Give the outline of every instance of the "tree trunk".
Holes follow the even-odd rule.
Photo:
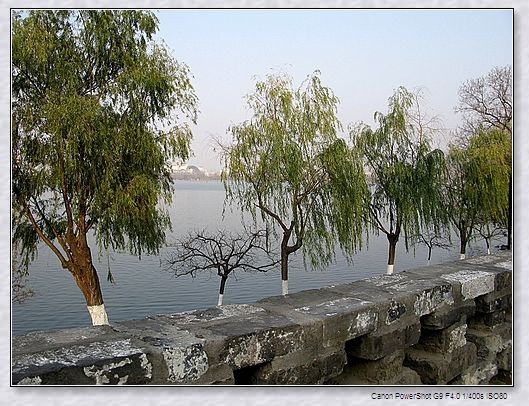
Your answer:
[[[288,259],[289,255],[292,251],[292,247],[289,247],[288,244],[291,234],[291,230],[283,232],[283,237],[281,243],[281,268],[282,290],[282,294],[283,296],[288,294]]]
[[[461,233],[460,253],[460,258],[461,260],[466,258],[466,247],[467,243],[466,238],[463,231],[463,233]]]
[[[393,273],[395,257],[396,247],[397,242],[399,237],[398,234],[387,234],[387,236],[389,243],[389,251],[387,269],[387,274],[390,275]]]
[[[430,245],[428,248],[428,255],[427,264],[429,265],[431,260],[432,248]]]
[[[220,285],[219,292],[218,302],[217,306],[221,306],[223,303],[223,299],[226,281],[227,281],[227,276],[222,276]]]
[[[491,254],[490,245],[490,238],[485,238],[487,250],[487,255],[490,255]]]
[[[74,278],[84,297],[87,304],[87,308],[92,320],[92,325],[108,325],[108,317],[105,309],[97,271],[91,263],[84,266],[78,266],[72,265],[71,267]]]
[[[92,263],[90,247],[89,249],[85,238],[80,237],[76,242],[74,249],[71,241],[70,244],[72,248],[72,261],[68,261],[68,268],[74,277],[76,283],[83,294],[86,302],[88,311],[91,317],[92,325],[108,325],[108,317],[105,309],[99,280],[97,272]]]
[[[288,254],[287,247],[283,248],[283,245],[281,248],[281,268],[282,290],[282,295],[287,295],[288,293]]]

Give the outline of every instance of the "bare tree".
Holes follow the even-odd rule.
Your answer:
[[[205,231],[190,233],[176,242],[174,251],[169,254],[164,261],[167,269],[173,271],[176,277],[187,275],[194,277],[200,272],[207,271],[216,271],[217,275],[221,278],[219,291],[218,306],[222,306],[225,287],[228,276],[236,270],[260,272],[267,272],[281,261],[272,261],[270,252],[266,244],[266,235],[264,231],[259,230],[245,234],[234,234],[224,231],[218,231],[215,235],[209,234]]]
[[[455,107],[455,111],[463,114],[464,124],[462,130],[468,135],[475,134],[481,126],[486,129],[495,128],[505,131],[512,135],[512,69],[510,66],[493,68],[486,76],[469,80],[463,83],[459,90],[459,105]]]
[[[427,264],[430,264],[432,252],[434,247],[443,249],[447,250],[452,247],[448,237],[443,235],[439,232],[429,229],[428,229],[410,238],[413,245],[425,245],[428,249]]]
[[[485,240],[487,249],[487,255],[491,255],[491,241],[500,237],[505,237],[505,228],[498,225],[494,223],[478,221],[474,226],[475,231]]]

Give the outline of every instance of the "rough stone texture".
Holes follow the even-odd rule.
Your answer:
[[[461,285],[461,292],[464,299],[472,299],[478,296],[492,292],[494,289],[495,274],[489,272],[473,270],[465,270],[443,276],[445,279],[452,282],[459,282]]]
[[[466,317],[462,317],[460,321],[442,330],[432,330],[434,331],[425,330],[421,336],[419,341],[414,348],[421,350],[433,352],[446,353],[450,354],[467,343],[466,338],[467,325],[466,322]]]
[[[346,362],[346,356],[344,350],[337,350],[333,351],[327,350],[319,354],[304,354],[300,357],[298,354],[285,356],[276,358],[263,366],[256,371],[251,379],[251,384],[281,384],[286,385],[295,384],[299,385],[314,384],[320,384],[327,380],[336,376],[341,373]]]
[[[450,382],[451,385],[488,385],[491,379],[498,374],[498,369],[497,365],[492,362],[485,362],[481,361],[474,365],[469,368],[457,378]]]
[[[492,313],[498,311],[506,310],[510,310],[512,306],[511,291],[501,290],[503,291],[496,291],[477,297],[475,301],[476,305],[476,311],[483,313]]]
[[[504,323],[491,328],[469,328],[467,331],[467,340],[474,343],[477,348],[478,359],[485,361],[491,361],[496,359],[497,355],[512,346],[512,327],[510,323]]]
[[[501,254],[420,268],[391,275],[383,275],[356,282],[263,299],[254,304],[221,306],[216,308],[149,317],[102,326],[33,333],[12,338],[12,383],[20,385],[95,385],[100,384],[123,385],[258,384],[409,385],[430,384],[512,384],[512,336],[511,261],[509,255]]]
[[[365,360],[349,356],[347,364],[342,373],[338,376],[326,382],[325,384],[342,385],[419,385],[422,383],[418,374],[414,371],[403,366],[404,354],[404,350],[398,350],[391,354],[378,360],[373,361]]]
[[[421,325],[423,330],[439,330],[444,329],[459,321],[463,315],[468,319],[475,314],[475,300],[466,300],[457,305],[449,306],[451,305],[444,305],[437,310],[421,318]]]
[[[477,362],[476,347],[473,343],[468,343],[463,346],[456,349],[451,353],[447,354],[419,350],[411,348],[407,350],[404,365],[416,371],[424,384],[446,384],[460,375],[471,366]]]
[[[359,358],[370,360],[377,360],[390,354],[398,348],[406,348],[415,344],[419,341],[421,330],[419,322],[413,319],[408,320],[396,325],[378,329],[374,332],[356,339],[351,340],[346,343],[346,352],[350,355]]]

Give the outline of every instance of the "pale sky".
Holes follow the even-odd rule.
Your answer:
[[[214,171],[220,168],[219,158],[213,151],[212,137],[225,137],[228,126],[250,118],[243,96],[253,91],[256,77],[262,80],[269,73],[285,72],[293,76],[296,87],[311,71],[320,70],[323,84],[330,87],[340,100],[339,117],[345,131],[350,123],[361,121],[371,124],[374,111],[386,112],[388,99],[397,87],[402,85],[410,89],[425,88],[425,107],[442,120],[443,127],[450,129],[457,127],[460,118],[452,111],[458,100],[458,89],[465,80],[483,76],[495,66],[513,65],[513,12],[507,9],[399,10],[338,9],[236,10],[158,10],[159,37],[164,40],[177,60],[188,65],[193,76],[193,83],[199,99],[198,125],[193,127],[194,139],[192,145],[194,156],[188,162]],[[439,139],[440,147],[447,142]]]

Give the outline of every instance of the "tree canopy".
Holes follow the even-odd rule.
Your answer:
[[[228,200],[237,202],[244,211],[250,212],[255,222],[259,213],[267,228],[281,238],[281,264],[284,295],[288,292],[288,256],[303,247],[305,253],[314,265],[326,264],[333,258],[336,235],[342,245],[352,251],[361,244],[362,222],[362,208],[366,187],[363,169],[360,162],[337,135],[341,125],[336,115],[338,100],[331,89],[322,85],[318,72],[308,76],[299,88],[293,90],[291,78],[284,75],[267,76],[266,80],[257,82],[254,93],[247,97],[248,105],[253,114],[251,119],[230,128],[229,132],[233,138],[233,145],[224,146],[224,165],[223,178]]]
[[[138,256],[143,252],[156,252],[164,241],[164,229],[170,225],[169,217],[158,205],[159,199],[169,202],[173,194],[168,163],[176,158],[186,159],[189,155],[189,144],[192,136],[189,125],[197,119],[197,100],[187,66],[176,61],[166,48],[152,40],[157,28],[157,19],[152,13],[143,11],[45,10],[14,14],[12,28],[12,143],[13,243],[20,247],[25,266],[35,253],[38,240],[43,241],[57,256],[62,267],[71,272],[90,306],[102,304],[99,283],[86,238],[88,232],[94,232],[100,247],[129,250]]]
[[[367,214],[368,221],[374,231],[386,234],[389,242],[388,273],[392,273],[395,256],[395,247],[402,231],[408,248],[408,236],[420,235],[421,227],[438,226],[444,221],[440,192],[443,180],[444,154],[440,149],[431,150],[430,141],[435,129],[431,121],[426,119],[420,108],[420,95],[401,87],[389,98],[389,110],[387,114],[376,112],[374,117],[378,127],[374,130],[363,124],[352,127],[351,132],[354,147],[363,158],[366,167],[373,179]]]
[[[512,135],[512,69],[509,65],[504,67],[495,67],[485,76],[465,81],[461,86],[459,90],[459,103],[454,110],[463,114],[463,132],[468,136],[475,134],[482,128],[488,129],[493,128],[507,132]]]
[[[451,221],[460,236],[460,252],[462,259],[466,252],[466,247],[473,233],[475,227],[493,225],[506,228],[509,220],[509,184],[511,176],[511,141],[508,133],[497,128],[492,128],[488,130],[481,128],[478,132],[469,138],[466,146],[458,146],[452,145],[448,157],[448,179],[444,195]]]

